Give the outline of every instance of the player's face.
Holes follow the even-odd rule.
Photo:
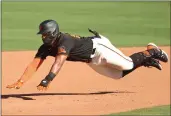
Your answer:
[[[42,39],[48,38],[50,35],[51,34],[45,33],[42,34]]]
[[[55,37],[51,37],[53,36],[49,33],[43,33],[42,36],[42,40],[44,44],[48,45],[52,45],[55,39],[53,38]]]

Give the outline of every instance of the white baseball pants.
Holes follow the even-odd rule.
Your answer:
[[[124,55],[120,50],[113,46],[111,42],[105,37],[101,35],[100,34],[101,38],[96,38],[92,39],[93,43],[93,48],[97,49],[96,50],[95,53],[91,56],[92,60],[92,62],[88,64],[90,67],[100,74],[104,75],[105,76],[117,79],[122,77],[123,70],[129,70],[133,68],[133,62],[131,58],[127,56]]]

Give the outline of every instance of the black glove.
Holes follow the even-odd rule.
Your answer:
[[[96,37],[101,38],[98,32],[92,30],[88,28],[89,32],[93,33],[95,36]]]
[[[54,73],[50,72],[45,78],[46,79],[43,79],[37,87],[38,90],[47,90],[50,84],[56,75]]]
[[[50,82],[49,80],[45,79],[43,79],[38,86],[40,86],[47,87]]]

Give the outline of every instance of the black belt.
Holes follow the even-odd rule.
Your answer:
[[[88,28],[89,32],[93,33],[95,36],[96,37],[101,38],[98,32],[95,31]]]

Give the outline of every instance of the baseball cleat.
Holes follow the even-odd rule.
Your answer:
[[[144,64],[145,67],[154,67],[160,70],[162,70],[162,67],[158,60],[154,59],[155,58],[150,58],[149,61]]]
[[[162,50],[156,45],[153,43],[149,43],[147,46],[147,50],[154,49],[154,54],[150,54],[152,53],[149,54],[153,57],[151,58],[154,58],[164,62],[168,62],[168,56],[166,52]]]

